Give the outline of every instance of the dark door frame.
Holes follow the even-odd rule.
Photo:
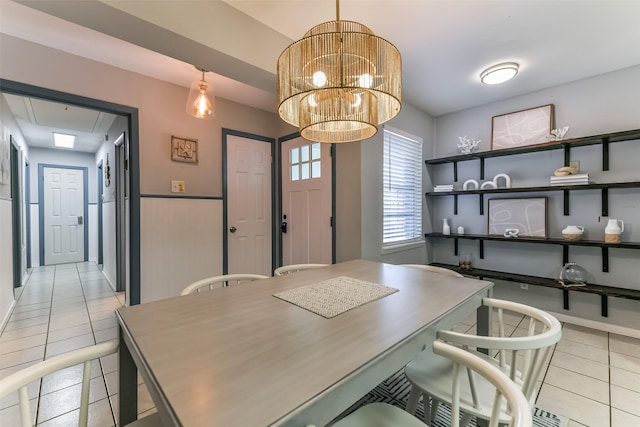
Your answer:
[[[128,121],[129,143],[130,144],[128,165],[129,177],[129,193],[130,197],[129,212],[130,260],[129,279],[130,287],[128,305],[135,305],[140,303],[140,279],[141,275],[140,254],[140,206],[139,147],[139,113],[137,108],[72,94],[44,88],[4,79],[0,79],[0,91],[2,92],[60,102],[65,102],[69,104],[106,112],[126,117]]]
[[[61,165],[38,163],[38,189],[39,211],[39,262],[41,266],[46,265],[45,252],[45,229],[44,225],[45,221],[44,214],[45,210],[44,197],[44,169],[49,168],[64,169],[81,170],[83,174],[83,187],[84,203],[83,207],[84,223],[84,249],[83,260],[88,262],[88,252],[89,248],[88,237],[89,230],[88,209],[88,168],[80,166]]]
[[[21,168],[19,155],[20,151],[12,136],[10,136],[10,175],[11,197],[12,225],[13,279],[13,287],[16,288],[22,286],[22,228],[22,217],[20,209],[21,199],[20,174]]]
[[[98,251],[97,264],[101,266],[103,265],[103,202],[104,186],[103,163],[102,158],[96,166],[97,174],[97,211],[98,233]]]
[[[228,166],[227,162],[228,140],[228,136],[235,136],[267,143],[271,144],[271,158],[275,160],[276,141],[275,139],[250,133],[230,129],[226,128],[222,128],[222,155],[223,207],[223,274],[227,274],[229,257],[228,248],[228,184],[227,180]],[[272,160],[271,171],[271,190],[272,236],[271,240],[272,256],[272,271],[275,267],[277,258],[276,233],[276,227],[280,222],[278,217],[276,217],[276,174],[276,170]]]
[[[333,143],[330,148],[331,162],[331,200],[332,206],[331,210],[332,256],[332,263],[336,264],[336,174],[336,147]],[[282,203],[283,179],[282,177],[284,172],[282,166],[282,144],[290,140],[300,137],[300,133],[296,132],[291,134],[283,136],[277,139],[276,147],[277,155],[278,198],[279,202],[277,208],[278,219],[282,219],[282,214],[283,208]],[[278,236],[277,240],[279,257],[277,266],[281,266],[283,262],[283,234],[281,228],[277,226]]]

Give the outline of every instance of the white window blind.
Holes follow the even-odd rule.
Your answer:
[[[422,230],[422,139],[385,126],[384,131],[383,178],[383,248],[416,242],[423,239]]]

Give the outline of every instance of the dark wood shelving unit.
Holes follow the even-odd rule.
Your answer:
[[[564,162],[565,166],[569,166],[571,148],[592,145],[602,145],[602,171],[609,170],[609,143],[623,142],[640,139],[640,129],[631,130],[577,138],[568,139],[527,146],[496,150],[486,151],[469,154],[452,156],[433,159],[425,160],[425,165],[433,165],[453,163],[454,182],[457,182],[457,163],[463,161],[480,160],[480,179],[484,179],[484,159],[530,153],[544,151],[564,149]]]
[[[474,268],[469,270],[463,270],[459,266],[442,263],[431,263],[430,265],[441,267],[456,271],[464,275],[474,276],[483,279],[494,279],[559,289],[563,291],[563,304],[565,309],[569,309],[569,291],[585,292],[600,295],[601,297],[601,313],[603,317],[608,317],[608,297],[618,297],[636,300],[640,300],[640,290],[629,289],[599,285],[589,283],[583,286],[564,286],[556,279],[503,272],[499,271],[479,269]]]
[[[458,214],[458,195],[471,195],[475,194],[479,195],[480,216],[484,214],[484,194],[522,193],[531,192],[553,192],[562,191],[564,196],[564,216],[569,215],[569,195],[570,191],[585,190],[601,190],[602,216],[608,216],[608,194],[609,189],[633,188],[640,188],[640,181],[628,182],[595,183],[579,185],[523,187],[509,188],[485,189],[469,190],[458,190],[443,192],[428,192],[424,194],[428,197],[443,196],[454,196],[454,215]]]
[[[640,140],[640,129],[630,130],[550,142],[541,144],[438,158],[425,161],[425,166],[447,164],[452,164],[454,181],[458,182],[457,162],[480,160],[480,180],[484,180],[485,159],[553,150],[564,150],[564,165],[569,166],[571,159],[571,149],[584,146],[602,145],[602,171],[609,171],[609,145],[613,143]],[[425,192],[427,198],[450,196],[454,197],[454,215],[458,215],[458,195],[478,195],[480,215],[484,215],[484,194],[502,194],[548,192],[563,192],[564,206],[564,216],[569,215],[569,197],[571,191],[600,190],[602,213],[603,217],[609,217],[609,189],[640,188],[640,181],[624,182],[594,183],[580,185],[552,185],[529,187],[486,189],[458,190],[443,192]],[[555,279],[480,269],[462,270],[459,266],[437,263],[430,264],[440,266],[468,275],[560,289],[563,290],[564,308],[569,309],[569,291],[586,292],[601,295],[602,316],[608,316],[608,296],[640,300],[640,290],[622,288],[592,284],[576,287],[565,287]],[[484,241],[511,242],[556,245],[562,246],[563,254],[563,264],[569,263],[569,247],[574,246],[599,247],[602,253],[602,272],[609,272],[609,248],[640,250],[640,242],[607,243],[603,241],[587,240],[565,240],[561,238],[509,238],[501,236],[495,236],[471,234],[459,234],[425,233],[426,238],[454,239],[454,254],[458,254],[458,239],[477,240],[479,243],[480,260],[484,258]]]
[[[597,247],[601,248],[602,254],[602,272],[609,272],[609,248],[634,249],[640,249],[640,242],[632,242],[610,243],[602,241],[592,240],[567,240],[560,238],[534,238],[530,237],[514,238],[509,238],[501,236],[470,234],[455,234],[445,235],[441,233],[425,233],[425,238],[437,238],[454,239],[454,254],[458,255],[458,239],[475,240],[479,241],[479,249],[480,259],[484,259],[484,241],[500,241],[504,242],[561,245],[563,248],[563,264],[569,263],[569,246],[584,246]]]

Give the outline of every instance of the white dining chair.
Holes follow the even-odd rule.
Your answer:
[[[465,277],[459,273],[452,270],[441,267],[428,265],[418,264],[401,264],[401,266],[416,268],[429,271],[446,274],[456,277],[461,277],[459,278]]]
[[[490,362],[507,374],[512,381],[518,385],[531,406],[534,404],[536,384],[550,350],[561,339],[561,324],[556,318],[544,311],[523,304],[491,298],[483,298],[483,305],[494,311],[491,315],[496,318],[497,327],[496,336],[481,336],[445,330],[438,331],[437,335],[438,339],[460,346],[471,353]],[[429,422],[434,419],[440,402],[451,402],[456,399],[452,396],[451,385],[455,377],[455,365],[449,360],[425,350],[405,367],[405,375],[413,386],[405,409],[410,413],[414,414],[421,395],[425,409],[425,421]],[[460,409],[465,414],[462,425],[466,425],[472,416],[488,420],[495,416],[491,398],[491,385],[481,378],[475,379],[473,375],[469,375],[466,386],[460,388]],[[505,322],[508,312],[522,318],[518,325],[523,325],[523,329],[515,329],[514,336],[507,336]],[[499,422],[503,424],[509,424],[511,416],[504,407],[500,407]],[[487,349],[488,356],[476,349]]]
[[[303,270],[328,266],[328,264],[292,264],[294,265],[283,266],[279,267],[274,270],[274,276],[281,276],[301,271]]]
[[[482,358],[468,351],[442,341],[434,341],[433,346],[433,353],[446,360],[453,366],[453,379],[449,391],[453,397],[451,411],[451,427],[459,427],[461,406],[460,379],[465,369],[472,375],[477,374],[494,388],[489,397],[493,397],[490,409],[497,408],[492,410],[489,422],[489,427],[498,427],[500,408],[508,408],[510,419],[508,425],[512,427],[532,427],[532,416],[528,401],[518,386],[498,367]],[[384,403],[373,403],[364,406],[337,422],[333,427],[425,427],[425,424],[413,415],[397,407]]]
[[[31,417],[31,411],[27,387],[31,383],[57,371],[81,364],[83,364],[83,370],[78,423],[78,427],[86,427],[88,422],[90,384],[91,376],[91,361],[118,352],[118,341],[109,341],[62,354],[43,361],[14,373],[0,380],[0,399],[17,391],[20,408],[21,427],[30,427],[36,424]],[[161,425],[159,414],[155,413],[127,424],[127,427],[153,427]]]
[[[254,274],[230,274],[224,275],[215,276],[199,280],[185,287],[181,293],[181,296],[206,291],[212,290],[217,288],[226,287],[230,284],[238,284],[236,283],[251,281],[269,278],[269,276]]]

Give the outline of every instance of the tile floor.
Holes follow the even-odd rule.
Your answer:
[[[21,293],[8,323],[0,335],[0,378],[56,355],[79,348],[117,338],[117,322],[113,311],[124,304],[124,292],[114,293],[95,263],[80,263],[34,268],[26,285],[20,289]],[[78,411],[82,370],[80,366],[70,368],[51,375],[28,386],[32,410],[38,426],[44,427],[77,425]],[[117,419],[117,354],[104,357],[93,363],[90,395],[89,426],[115,426]],[[19,416],[17,394],[0,399],[0,427],[19,426]],[[151,400],[140,380],[138,409],[141,417],[154,411]]]
[[[117,326],[114,310],[125,302],[123,293],[114,293],[94,263],[80,263],[36,268],[22,289],[14,311],[0,336],[0,378],[46,358],[81,347],[117,338]],[[556,347],[542,378],[542,383],[537,400],[537,406],[570,418],[569,427],[640,427],[640,340],[564,323],[563,337]],[[79,369],[70,368],[48,377],[28,388],[33,412],[37,414],[37,426],[64,426],[75,425],[78,413],[75,401],[79,402]],[[94,363],[90,405],[90,426],[115,426],[117,421],[117,367],[116,355],[110,355]],[[17,397],[8,396],[0,401],[0,427],[18,425]],[[140,380],[138,412],[143,416],[154,411],[152,401]],[[457,330],[465,331],[474,329],[473,320],[458,325]],[[511,319],[514,333],[518,333],[519,318]]]

